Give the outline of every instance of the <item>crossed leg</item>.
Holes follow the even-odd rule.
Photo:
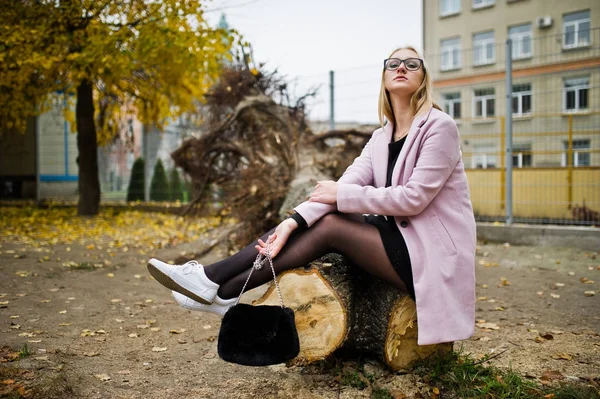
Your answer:
[[[405,291],[406,287],[391,264],[382,242],[380,234],[377,228],[365,222],[361,216],[337,213],[326,215],[309,228],[298,231],[293,234],[277,256],[272,261],[277,274],[289,269],[301,267],[329,253],[335,252],[345,256],[353,263],[375,276],[384,280]],[[210,279],[220,285],[218,293],[219,297],[226,299],[237,297],[240,293],[257,253],[255,246],[258,242],[254,242],[249,245],[231,257],[205,267],[205,272]],[[271,280],[273,274],[268,266],[254,272],[247,286],[247,290],[254,288]],[[260,237],[265,241],[269,235],[273,233],[274,229]]]

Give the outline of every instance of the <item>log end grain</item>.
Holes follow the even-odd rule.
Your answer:
[[[409,296],[404,296],[397,301],[392,310],[389,319],[385,343],[384,354],[386,364],[395,370],[404,370],[408,369],[417,361],[428,357],[435,353],[444,353],[452,350],[453,343],[447,343],[421,346],[417,344],[418,332],[415,302]]]
[[[294,363],[300,364],[313,362],[327,357],[344,342],[347,332],[347,315],[345,307],[338,295],[315,267],[308,269],[295,269],[287,271],[279,275],[278,279],[285,306],[295,310],[295,320],[300,342],[300,353]],[[255,305],[279,305],[279,299],[273,283],[262,297],[252,303]]]

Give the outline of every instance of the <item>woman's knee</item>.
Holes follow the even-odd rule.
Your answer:
[[[338,236],[342,232],[344,228],[344,224],[348,224],[350,222],[339,213],[331,213],[322,217],[313,227],[314,228],[320,230],[320,236],[325,239],[327,239]]]

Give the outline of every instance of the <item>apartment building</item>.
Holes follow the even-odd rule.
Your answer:
[[[472,169],[503,168],[507,116],[512,112],[513,150],[513,164],[515,168],[539,167],[547,168],[600,166],[600,0],[423,0],[423,43],[433,81],[437,100],[444,110],[456,120],[461,132],[463,156],[466,167]],[[507,111],[507,58],[512,68],[511,109]],[[511,57],[507,56],[507,39],[512,39]]]

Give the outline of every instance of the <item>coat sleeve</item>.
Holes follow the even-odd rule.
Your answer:
[[[402,186],[376,188],[372,186],[350,183],[346,183],[338,185],[337,206],[340,211],[346,213],[365,213],[395,216],[410,216],[420,214],[435,197],[445,184],[460,158],[458,130],[453,120],[445,119],[428,128],[417,161],[410,177],[406,184]]]
[[[371,155],[373,143],[376,138],[383,130],[378,128],[373,134],[363,149],[361,153],[345,171],[338,181],[339,184],[354,184],[359,186],[372,185],[374,180],[373,175]],[[317,202],[305,201],[293,209],[306,220],[308,228],[325,215],[329,213],[334,212],[338,209],[336,205],[326,204]]]

